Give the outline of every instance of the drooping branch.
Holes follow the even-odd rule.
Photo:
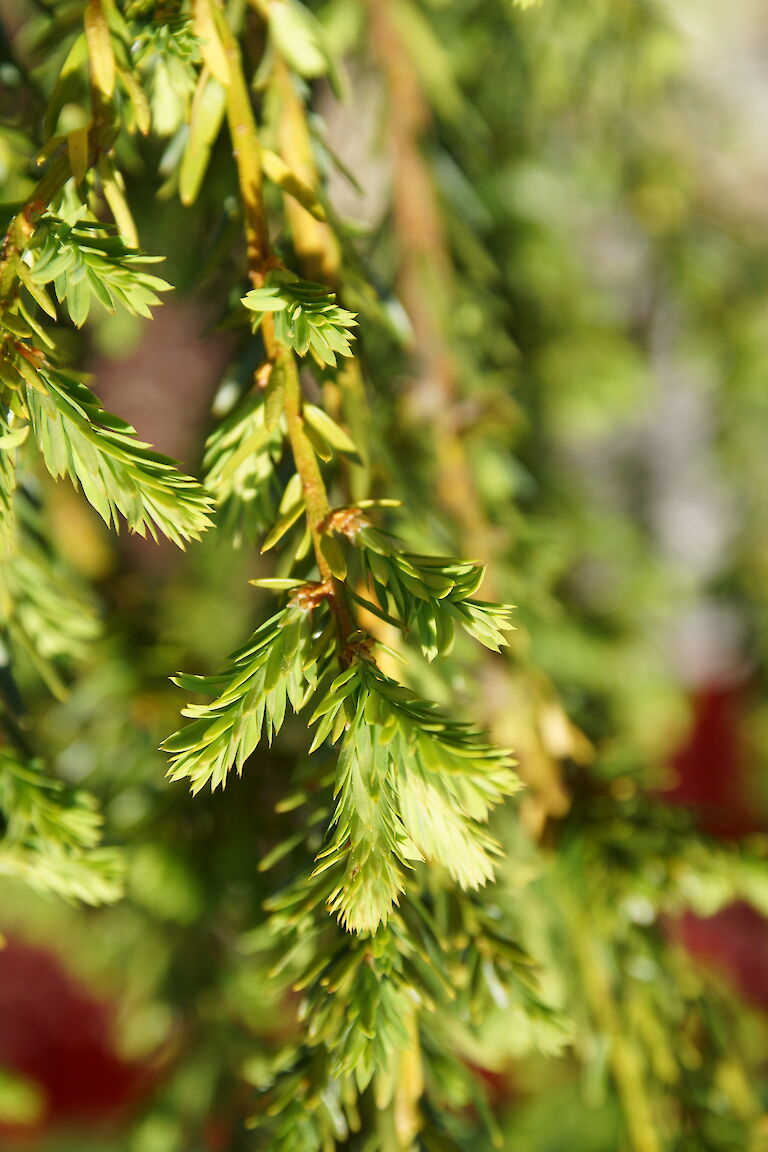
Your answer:
[[[256,288],[262,285],[270,268],[276,264],[271,251],[267,216],[263,193],[261,149],[258,131],[244,74],[239,43],[228,21],[220,0],[213,0],[217,27],[228,63],[227,113],[244,214],[249,277]],[[322,583],[326,586],[339,626],[341,644],[356,629],[342,583],[334,578],[321,545],[322,534],[330,512],[329,499],[317,458],[305,431],[300,380],[294,353],[277,342],[271,315],[266,315],[262,324],[266,354],[273,370],[281,371],[284,377],[283,406],[289,441],[305,499],[307,522]]]

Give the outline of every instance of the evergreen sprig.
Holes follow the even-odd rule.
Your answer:
[[[437,937],[434,922],[423,904],[406,897],[404,904],[374,936],[351,936],[327,918],[324,903],[327,884],[314,877],[302,877],[267,902],[271,913],[268,935],[276,961],[272,969],[273,977],[288,977],[291,988],[302,996],[301,1014],[307,1025],[306,1043],[322,1050],[326,1077],[343,1083],[348,1076],[361,1091],[376,1077],[378,1093],[389,1096],[395,1087],[391,1077],[393,1056],[410,1042],[409,1030],[419,1010],[434,1011],[439,1003],[452,1002],[455,992],[440,962],[447,942]]]
[[[57,366],[53,341],[19,295],[0,309],[0,383],[4,388],[5,420],[1,439],[3,496],[0,505],[0,533],[9,547],[13,537],[12,493],[15,487],[14,454],[30,425],[46,466],[54,478],[69,476],[108,525],[118,528],[118,512],[124,516],[133,532],[157,538],[158,530],[183,548],[184,540],[197,539],[210,524],[211,501],[195,479],[183,474],[174,462],[138,439],[131,425],[104,410],[81,376]],[[119,258],[113,265],[114,279],[105,278],[113,298],[140,312],[147,300],[146,275],[130,266],[134,255]],[[40,278],[59,281],[65,294],[71,290],[71,277],[66,270],[79,251],[76,245],[65,243],[60,263],[57,247],[63,223],[56,218],[50,225],[43,243],[44,263]],[[20,258],[16,266],[22,283],[41,307],[53,312],[52,303]],[[120,254],[127,251],[120,238],[113,236],[99,242]],[[89,282],[102,276],[82,261],[78,266]],[[86,228],[87,237],[101,225]]]
[[[450,557],[431,556],[409,552],[398,540],[378,530],[352,510],[337,510],[331,523],[355,544],[361,586],[373,595],[373,601],[355,590],[353,594],[367,609],[386,621],[398,623],[410,633],[429,660],[451,654],[455,637],[455,628],[460,626],[491,651],[498,651],[508,643],[504,633],[512,629],[513,606],[472,599],[482,581],[485,569],[483,565]]]
[[[28,352],[18,362],[24,376],[26,405],[35,437],[48,470],[55,479],[67,475],[80,489],[108,526],[118,529],[118,512],[124,516],[132,532],[157,538],[158,531],[183,548],[184,540],[197,539],[210,524],[210,500],[196,480],[180,472],[174,462],[137,438],[133,427],[105,410],[80,376],[52,366],[41,357],[31,362]]]
[[[53,693],[62,697],[66,688],[61,672],[84,659],[102,629],[93,602],[76,580],[52,554],[25,527],[19,534],[18,544],[0,567],[0,623],[6,630],[12,649],[25,653]]]
[[[328,874],[327,906],[351,932],[373,934],[388,919],[406,886],[405,873],[418,861],[438,861],[462,888],[476,888],[491,879],[498,845],[484,827],[491,809],[519,787],[509,754],[497,749],[470,725],[445,717],[438,708],[383,674],[368,656],[361,656],[328,683],[309,723],[319,723],[310,751],[343,738],[339,759],[330,845],[320,853],[314,875]],[[332,648],[332,632],[325,626],[313,642],[311,616],[297,591],[293,603],[266,622],[216,677],[177,676],[178,686],[215,695],[212,704],[188,706],[183,712],[194,721],[165,741],[163,747],[172,756],[171,779],[189,778],[194,793],[209,783],[222,787],[233,764],[239,773],[266,729],[269,741],[282,727],[288,701],[297,712],[316,691]]]
[[[157,293],[170,290],[170,285],[159,277],[145,272],[143,265],[156,262],[159,258],[145,255],[127,246],[115,228],[98,221],[80,219],[71,223],[47,213],[39,222],[34,232],[34,244],[27,249],[32,259],[31,271],[24,282],[36,301],[50,315],[55,315],[50,299],[42,290],[43,285],[53,284],[57,300],[65,303],[72,322],[79,328],[86,322],[94,298],[111,312],[120,304],[133,314],[151,318],[151,307],[160,303]]]
[[[147,93],[152,130],[160,137],[171,137],[185,125],[190,109],[190,104],[200,72],[201,56],[200,45],[194,31],[192,14],[177,4],[159,7],[153,3],[145,3],[141,0],[132,0],[126,7],[126,16],[130,23],[131,61]]]
[[[440,1020],[487,1019],[489,1002],[508,1013],[521,1033],[536,1037],[531,1046],[555,1053],[569,1040],[569,1024],[541,999],[537,971],[529,955],[510,937],[495,905],[481,903],[479,897],[430,887],[432,896],[408,896],[386,925],[372,937],[339,935],[337,929],[318,917],[317,881],[303,880],[267,902],[271,912],[269,930],[277,960],[271,976],[289,976],[293,991],[300,995],[306,1048],[297,1052],[287,1068],[281,1061],[274,1082],[259,1102],[260,1129],[272,1117],[273,1139],[287,1139],[290,1127],[298,1122],[295,1106],[296,1074],[303,1073],[303,1115],[307,1133],[323,1133],[330,1118],[324,1106],[328,1090],[337,1090],[334,1113],[338,1133],[357,1130],[356,1095],[373,1082],[378,1107],[386,1107],[401,1086],[397,1061],[404,1051],[416,1053],[428,1039],[433,1020],[440,1035]],[[475,1102],[484,1108],[482,1095]]]
[[[250,395],[242,400],[214,430],[207,440],[203,462],[205,484],[216,500],[218,528],[230,534],[237,546],[244,541],[254,542],[265,533],[274,518],[280,499],[280,491],[276,473],[276,462],[281,454],[284,436],[278,420],[271,421],[268,405],[262,395]]]
[[[265,731],[269,743],[282,727],[288,702],[298,712],[315,689],[320,670],[333,640],[326,629],[314,636],[312,614],[300,606],[290,605],[262,625],[243,648],[231,656],[222,673],[215,676],[178,675],[174,681],[186,690],[216,695],[212,704],[190,705],[183,711],[194,721],[164,741],[163,748],[172,757],[171,780],[189,779],[192,792],[196,793],[210,781],[211,788],[222,787],[233,764],[239,774]]]
[[[309,352],[319,366],[336,366],[338,354],[346,358],[351,355],[351,337],[348,331],[355,326],[355,314],[337,305],[335,293],[322,285],[303,280],[293,274],[285,272],[271,272],[264,286],[251,290],[243,299],[243,305],[255,314],[253,321],[254,330],[258,329],[266,315],[272,315],[276,342],[303,357]]]
[[[307,1040],[311,1046],[323,1041],[330,1057],[330,1073],[333,1080],[353,1075],[361,1090],[376,1076],[386,1072],[393,1052],[406,1046],[409,1038],[407,1025],[415,1006],[429,1001],[422,991],[422,981],[409,962],[415,949],[403,925],[393,925],[389,930],[379,933],[374,940],[360,940],[350,946],[348,940],[324,941],[323,953],[315,957],[311,972],[294,981],[294,988],[306,995],[304,1012],[308,1023]]]
[[[313,746],[338,736],[342,719],[345,731],[336,778],[332,843],[318,856],[317,874],[332,868],[335,884],[328,906],[352,932],[371,933],[387,921],[405,886],[404,871],[421,859],[441,863],[462,889],[477,888],[491,879],[498,845],[483,827],[492,808],[520,787],[509,754],[494,747],[472,726],[443,716],[435,704],[419,699],[413,692],[386,676],[368,658],[359,659],[332,683],[310,721],[320,721]]]
[[[68,790],[58,781],[46,776],[39,761],[26,759],[9,747],[0,747],[0,809],[5,821],[5,829],[0,842],[0,873],[20,878],[37,890],[90,904],[100,904],[114,901],[121,895],[123,867],[119,853],[113,849],[100,847],[101,820],[92,797],[83,792]]]

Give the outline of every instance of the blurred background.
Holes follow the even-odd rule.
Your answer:
[[[536,1021],[502,997],[477,1028],[445,1023],[454,1052],[487,1089],[509,1152],[593,1152],[768,1148],[768,873],[764,864],[768,816],[768,385],[768,10],[757,0],[539,0],[398,0],[390,6],[330,0],[312,4],[342,77],[310,75],[315,161],[343,227],[341,246],[321,244],[314,279],[342,281],[344,302],[360,314],[362,383],[374,419],[346,398],[341,414],[366,447],[366,463],[345,480],[357,494],[400,496],[409,505],[397,530],[434,550],[461,550],[489,563],[484,596],[516,603],[518,627],[505,659],[461,647],[452,697],[516,750],[528,789],[498,827],[508,850],[495,898],[516,922],[557,1015]],[[279,992],[262,957],[263,901],[275,885],[258,863],[291,829],[291,816],[272,810],[306,754],[299,724],[222,793],[192,799],[166,781],[158,741],[175,727],[181,696],[167,680],[179,667],[208,673],[249,631],[267,603],[246,581],[272,571],[254,546],[215,532],[186,552],[122,536],[115,542],[75,492],[37,477],[39,506],[95,634],[76,669],[55,667],[56,699],[21,653],[21,686],[57,773],[101,797],[109,840],[126,848],[128,896],[111,909],[79,910],[4,879],[0,915],[0,1144],[13,1152],[229,1152],[265,1146],[243,1126],[278,1047],[296,1032],[295,1003]],[[142,249],[166,257],[162,273],[175,287],[151,321],[95,312],[84,333],[61,332],[74,360],[93,373],[101,400],[199,475],[204,438],[254,365],[225,312],[241,244],[225,133],[217,141],[195,206],[178,203],[178,176],[193,85],[183,54],[157,48],[151,90],[155,135],[119,144]],[[0,176],[5,201],[26,195],[33,182],[22,141],[32,134],[67,45],[44,42],[48,5],[2,0]],[[476,1109],[445,1072],[445,1092],[456,1112],[453,1148],[490,1149]],[[258,67],[263,44],[248,38],[267,141],[280,130]],[[289,251],[296,227],[274,202],[275,241]],[[425,666],[413,678],[440,693]]]

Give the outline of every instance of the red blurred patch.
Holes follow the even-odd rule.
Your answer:
[[[750,811],[746,795],[749,767],[742,735],[743,689],[740,684],[709,685],[698,692],[693,700],[694,720],[688,740],[672,761],[678,782],[664,797],[697,810],[701,827],[712,835],[734,838],[759,830],[759,823]]]
[[[703,919],[690,914],[683,915],[670,926],[672,934],[695,957],[729,978],[743,996],[762,1007],[768,1007],[768,922],[748,905],[738,902],[710,918]]]
[[[721,685],[711,685],[699,691],[694,699],[694,722],[688,740],[675,757],[673,764],[678,778],[677,785],[665,796],[671,802],[684,804],[697,812],[700,826],[714,837],[733,839],[764,830],[766,821],[749,803],[749,774],[751,769],[742,735],[744,685],[739,682]],[[768,1007],[768,922],[749,905],[738,902],[706,920],[687,913],[670,925],[670,931],[692,955],[727,976],[743,995],[763,1007]]]
[[[116,1055],[111,1039],[112,1017],[111,1007],[97,999],[67,974],[54,954],[11,941],[0,952],[0,1065],[27,1077],[42,1089],[48,1102],[40,1127],[85,1117],[91,1120],[111,1118],[133,1100],[148,1078],[141,1068],[127,1064]],[[0,1132],[10,1135],[10,1130],[0,1128]]]

